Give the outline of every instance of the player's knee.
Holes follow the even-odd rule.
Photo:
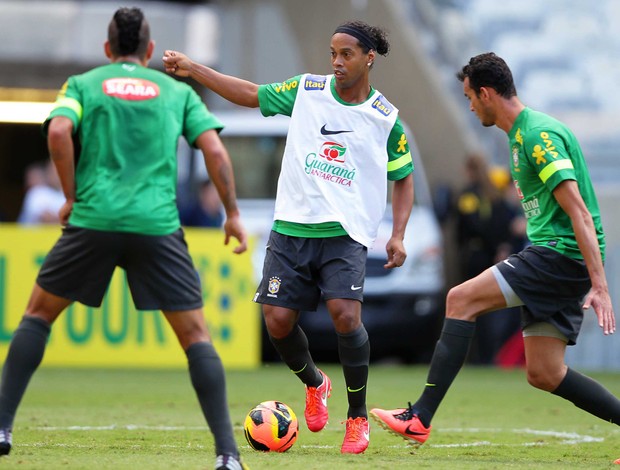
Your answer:
[[[552,375],[540,370],[527,370],[527,380],[530,385],[538,389],[545,391],[551,392],[557,388],[557,384]]]
[[[356,301],[347,301],[340,299],[336,300],[330,300],[328,304],[328,309],[336,331],[341,334],[347,334],[357,329],[361,324],[361,305]]]
[[[361,320],[358,316],[352,315],[342,315],[333,319],[334,326],[336,331],[340,334],[346,334],[355,331],[361,324]]]
[[[450,289],[447,295],[446,302],[446,317],[456,319],[468,321],[472,321],[477,317],[470,308],[471,304],[467,289],[461,284]]]
[[[267,330],[270,336],[276,338],[280,339],[288,336],[291,332],[295,324],[294,319],[289,318],[286,316],[278,315],[274,315],[264,314],[265,325]]]

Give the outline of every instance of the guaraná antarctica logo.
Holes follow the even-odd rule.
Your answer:
[[[305,161],[305,172],[309,175],[321,178],[332,183],[350,187],[355,177],[355,169],[349,170],[345,165],[345,156],[347,149],[343,144],[333,141],[327,141],[322,144],[318,154],[314,153],[308,154]]]

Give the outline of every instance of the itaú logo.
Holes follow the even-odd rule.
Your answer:
[[[128,100],[146,100],[156,98],[159,94],[159,89],[158,85],[148,80],[131,78],[114,78],[103,81],[103,91],[106,95]]]

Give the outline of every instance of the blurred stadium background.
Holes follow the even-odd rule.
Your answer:
[[[402,119],[412,128],[433,192],[445,187],[459,188],[463,182],[463,161],[469,152],[482,152],[494,164],[505,165],[508,154],[505,136],[498,129],[483,129],[470,112],[454,73],[476,53],[494,51],[506,59],[514,73],[519,95],[527,105],[560,118],[570,125],[583,145],[597,190],[608,240],[607,270],[616,311],[620,312],[620,222],[616,216],[620,199],[618,150],[620,146],[620,29],[620,3],[616,0],[505,0],[501,2],[493,0],[216,0],[187,2],[137,1],[127,3],[144,9],[157,45],[152,66],[161,69],[160,56],[167,48],[185,51],[192,57],[221,71],[261,83],[279,81],[305,71],[329,73],[328,41],[335,27],[341,22],[355,17],[388,29],[393,51],[373,69],[372,83],[400,107]],[[118,1],[1,0],[0,5],[0,151],[0,220],[7,224],[15,221],[24,197],[23,174],[29,163],[47,159],[45,143],[38,128],[63,81],[70,75],[104,63],[103,44],[110,15],[120,5]],[[588,315],[578,347],[570,348],[568,360],[572,366],[598,370],[620,370],[620,335],[602,339],[593,315]],[[451,284],[456,255],[448,225],[445,229],[446,286]],[[209,108],[216,113],[230,111],[233,105],[199,88]],[[6,310],[6,283],[1,290],[0,312]]]

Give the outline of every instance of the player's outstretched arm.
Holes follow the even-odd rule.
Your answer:
[[[585,261],[592,284],[592,288],[586,296],[583,307],[585,309],[592,307],[597,315],[598,323],[606,336],[615,332],[615,318],[601,255],[592,217],[586,206],[580,193],[576,181],[572,180],[565,180],[554,189],[553,194],[560,205],[570,218],[578,245]]]
[[[229,155],[218,134],[215,130],[208,130],[200,135],[194,144],[202,151],[207,169],[209,175],[218,192],[226,213],[226,220],[224,224],[225,238],[225,245],[228,245],[231,237],[236,238],[240,244],[233,249],[234,253],[239,254],[247,250],[247,235],[240,218],[240,213],[237,205],[235,185],[232,164]]]
[[[180,77],[188,77],[194,80],[213,91],[227,100],[238,105],[253,108],[258,107],[258,85],[252,82],[218,72],[211,68],[197,63],[193,61],[183,53],[176,51],[166,50],[162,59],[166,72],[173,74]]]

